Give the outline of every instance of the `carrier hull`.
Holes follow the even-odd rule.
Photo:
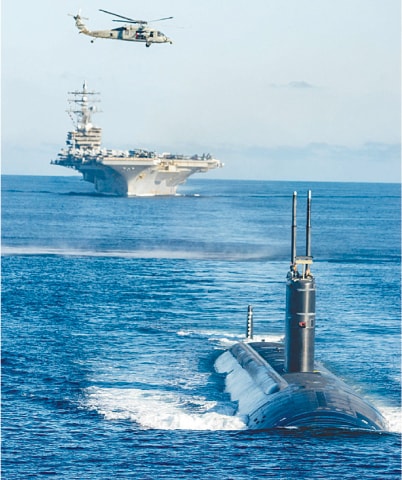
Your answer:
[[[167,158],[163,154],[150,159],[135,157],[107,156],[100,153],[95,160],[91,155],[77,157],[67,152],[59,154],[59,159],[52,161],[53,164],[72,168],[80,172],[84,180],[93,183],[96,191],[103,194],[123,196],[139,196],[172,195],[177,194],[177,187],[187,181],[188,177],[198,172],[202,173],[221,166],[220,162],[212,158],[204,159],[195,159]]]

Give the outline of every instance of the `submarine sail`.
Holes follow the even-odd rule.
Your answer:
[[[291,265],[287,276],[285,334],[284,342],[253,341],[252,328],[252,307],[248,309],[246,340],[235,344],[228,350],[218,357],[215,363],[216,372],[226,374],[226,390],[238,405],[238,414],[245,417],[248,428],[254,430],[281,427],[300,427],[341,428],[371,430],[387,430],[387,423],[378,410],[356,393],[353,389],[321,365],[315,362],[314,356],[315,342],[315,281],[310,269],[313,262],[311,254],[311,190],[307,197],[306,242],[305,255],[297,256],[296,249],[296,215],[297,193],[293,193],[291,240]]]

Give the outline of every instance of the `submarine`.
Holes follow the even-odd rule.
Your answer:
[[[230,395],[232,401],[237,402],[237,414],[245,418],[248,430],[257,430],[280,428],[296,428],[351,429],[379,431],[387,430],[387,423],[379,411],[359,395],[348,385],[315,360],[316,292],[315,280],[311,270],[313,259],[311,255],[311,190],[307,195],[307,207],[305,255],[296,256],[296,220],[297,192],[293,192],[291,238],[291,262],[286,283],[286,308],[284,340],[275,342],[267,341],[253,341],[253,307],[248,305],[246,339],[235,344],[218,357],[215,362],[215,369],[218,373],[225,374],[225,389]]]

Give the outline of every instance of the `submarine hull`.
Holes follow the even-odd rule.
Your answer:
[[[248,307],[247,330],[247,341],[237,343],[219,357],[214,364],[218,373],[226,373],[226,389],[238,406],[238,414],[244,417],[249,428],[254,430],[281,427],[306,427],[374,430],[387,430],[386,422],[379,412],[342,381],[314,360],[315,340],[315,281],[310,269],[313,259],[311,255],[311,191],[308,191],[307,202],[305,256],[297,256],[296,247],[296,216],[297,192],[293,192],[292,207],[291,248],[291,260],[290,269],[287,275],[285,335],[284,342],[252,342],[252,307]]]
[[[379,412],[356,393],[345,383],[322,366],[317,364],[312,372],[285,373],[285,356],[283,343],[265,342],[240,342],[224,353],[218,358],[215,365],[218,372],[227,374],[226,381],[226,388],[232,400],[238,402],[238,414],[245,417],[249,429],[255,430],[282,427],[305,427],[371,430],[387,430],[387,424]]]

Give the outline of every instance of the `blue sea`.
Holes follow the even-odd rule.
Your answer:
[[[243,480],[260,479],[397,479],[401,477],[400,361],[401,339],[400,279],[401,215],[400,184],[320,183],[210,180],[194,177],[181,187],[176,197],[119,198],[97,195],[90,184],[77,177],[2,176],[2,479],[223,479]],[[294,429],[249,432],[225,390],[224,378],[214,371],[214,361],[225,349],[245,336],[248,304],[254,307],[254,334],[279,339],[284,332],[286,275],[289,268],[292,192],[298,191],[299,254],[303,254],[306,190],[312,189],[312,249],[317,290],[316,358],[376,406],[390,423],[388,432]]]

